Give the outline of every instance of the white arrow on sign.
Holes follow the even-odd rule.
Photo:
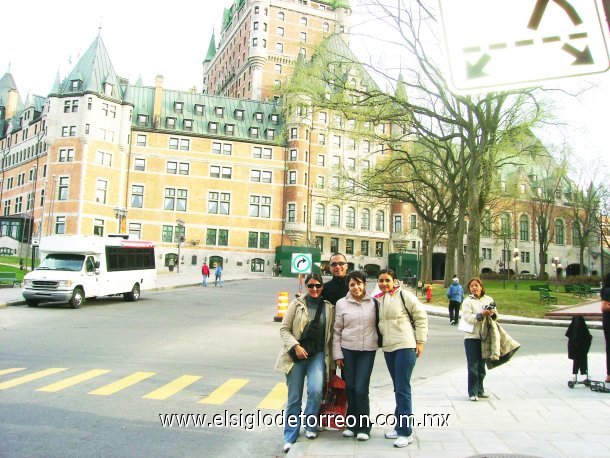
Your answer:
[[[439,0],[450,76],[449,81],[453,90],[458,93],[484,92],[539,85],[546,80],[604,72],[610,68],[608,51],[609,41],[602,0],[581,1],[571,0]]]

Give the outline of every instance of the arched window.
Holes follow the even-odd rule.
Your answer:
[[[519,219],[519,232],[520,240],[523,241],[529,241],[530,237],[530,229],[529,218],[526,214],[522,214]]]
[[[250,263],[252,272],[264,272],[264,268],[265,264],[264,260],[259,258],[253,258]]]
[[[580,246],[581,234],[580,225],[579,221],[573,221],[572,224],[571,231],[572,245],[575,246]]]
[[[346,211],[345,219],[346,221],[346,228],[351,229],[355,229],[355,209],[352,207],[348,207]]]
[[[379,210],[376,214],[376,226],[375,226],[377,231],[384,231],[385,223],[385,214],[383,211]]]
[[[510,215],[507,213],[503,213],[500,217],[500,233],[501,237],[510,238],[511,236],[511,226]]]
[[[330,223],[331,227],[340,227],[340,210],[339,206],[332,206],[330,212]]]
[[[558,245],[564,245],[565,243],[565,229],[563,220],[559,219],[558,218],[555,222],[555,243]]]
[[[363,209],[361,213],[361,229],[366,230],[370,230],[370,211],[367,209]]]
[[[317,203],[315,209],[315,224],[318,225],[323,226],[325,223],[325,207],[322,203]]]
[[[484,237],[491,237],[492,235],[492,229],[491,212],[488,208],[488,210],[486,210],[482,218],[481,223],[482,227],[481,228],[481,236]]]

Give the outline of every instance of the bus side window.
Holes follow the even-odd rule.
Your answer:
[[[92,257],[87,257],[86,264],[86,272],[89,273],[94,273],[95,271],[95,264]]]

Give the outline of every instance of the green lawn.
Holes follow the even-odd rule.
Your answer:
[[[519,280],[518,289],[514,289],[514,281],[506,281],[504,290],[502,281],[494,280],[484,280],[486,294],[492,297],[495,301],[500,315],[504,314],[538,318],[543,318],[546,312],[556,309],[555,305],[540,304],[539,299],[539,292],[530,290],[529,286],[542,284],[546,283],[536,280]],[[555,292],[555,284],[550,281],[551,295],[557,296],[557,302],[559,306],[576,305],[587,301],[580,298],[575,298],[572,293],[567,293],[563,292],[563,285],[559,284],[559,292]],[[447,289],[440,285],[436,284],[432,286],[432,299],[431,304],[442,306],[448,306],[448,301],[446,294]]]

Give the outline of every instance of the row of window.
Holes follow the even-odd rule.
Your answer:
[[[334,253],[341,252],[347,255],[353,255],[370,256],[370,241],[366,240],[361,240],[359,250],[357,253],[355,250],[355,239],[345,239],[345,244],[344,249],[341,250],[339,238],[331,237],[330,242],[329,252]],[[377,241],[379,242],[375,242],[375,247],[374,256],[380,257],[384,256],[384,242]],[[315,236],[315,245],[321,252],[325,252],[324,237],[320,236]]]
[[[501,260],[509,262],[513,260],[513,253],[509,250],[501,250]],[[531,259],[530,252],[524,251],[520,251],[520,263],[530,263]],[[492,248],[482,248],[482,260],[492,260]]]
[[[553,231],[554,243],[558,245],[566,245],[566,225],[563,219],[558,218],[554,220]],[[531,231],[530,217],[523,213],[519,218],[518,234],[520,241],[530,241],[530,229]],[[511,216],[503,212],[500,216],[499,232],[498,236],[503,237],[508,239],[513,238],[512,229]],[[482,223],[482,228],[481,235],[484,237],[492,237],[492,228],[491,213],[487,212],[484,216]],[[578,221],[573,221],[571,229],[572,231],[572,245],[579,245],[580,241],[580,229]]]
[[[78,112],[79,104],[79,99],[68,99],[64,101],[64,113],[73,113]],[[104,102],[102,104],[102,113],[107,117],[116,118],[117,105]],[[93,98],[89,97],[87,102],[87,106],[88,110],[92,109],[93,102]]]
[[[342,227],[341,208],[337,205],[330,206],[328,222],[330,227]],[[326,206],[321,203],[317,203],[314,209],[314,224],[320,226],[325,226],[327,222]],[[356,229],[356,211],[354,207],[349,207],[345,209],[344,218],[344,226],[348,229]],[[371,230],[371,211],[368,209],[362,209],[360,212],[359,229],[364,230]],[[385,231],[385,212],[382,210],[378,210],[375,215],[375,231]],[[296,222],[296,203],[288,203],[287,210],[287,222]]]
[[[238,108],[233,111],[233,118],[238,121],[243,121],[245,118],[245,110]],[[193,108],[193,112],[195,115],[202,116],[205,114],[205,105],[201,104],[195,104]],[[144,114],[139,114],[137,118],[138,125],[147,125],[151,116]],[[217,118],[225,118],[225,107],[217,106],[214,109],[214,113]],[[252,116],[253,120],[260,123],[264,122],[264,112],[255,112]],[[177,119],[176,117],[168,116],[166,119],[166,127],[175,127]],[[274,124],[279,124],[279,114],[272,113],[267,116],[269,121]],[[176,101],[174,104],[174,111],[179,114],[183,112],[184,103]],[[183,127],[188,130],[192,130],[193,119],[184,119]]]

